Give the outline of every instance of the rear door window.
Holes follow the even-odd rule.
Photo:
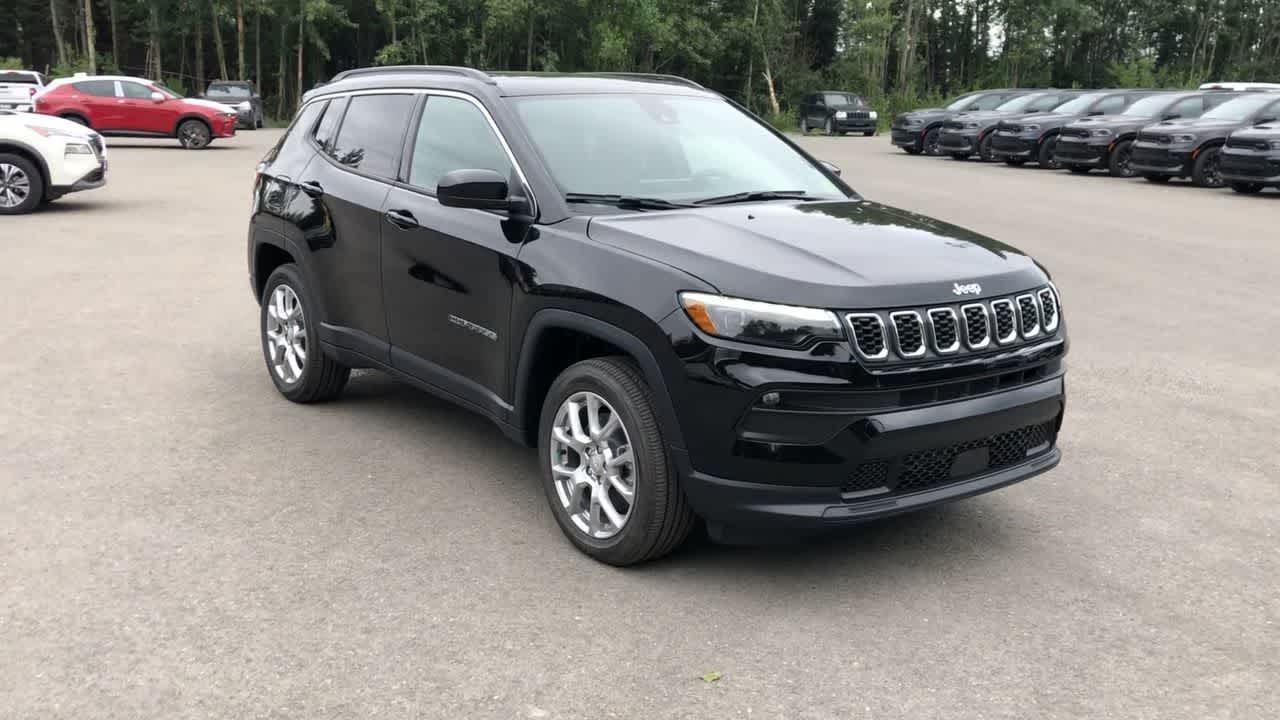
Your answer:
[[[77,91],[84,94],[97,97],[113,97],[116,95],[115,88],[115,82],[110,80],[90,80],[73,83],[73,88]]]
[[[416,97],[409,94],[373,94],[352,96],[329,156],[342,165],[383,178],[393,179],[397,177],[404,134]]]

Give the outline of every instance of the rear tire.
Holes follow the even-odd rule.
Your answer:
[[[295,264],[284,264],[277,268],[268,279],[261,299],[260,318],[260,331],[263,353],[269,374],[278,391],[291,402],[306,404],[329,401],[338,397],[349,379],[350,369],[324,353],[317,332],[319,317],[300,273]]]
[[[1041,168],[1054,170],[1061,169],[1062,165],[1056,158],[1055,153],[1058,138],[1056,134],[1046,139],[1042,142],[1037,155],[1037,159],[1038,163]]]
[[[1237,193],[1244,194],[1255,194],[1261,192],[1264,187],[1262,184],[1254,183],[1231,183],[1230,188]]]
[[[546,397],[539,425],[539,454],[543,485],[554,517],[569,541],[586,555],[607,564],[625,566],[651,560],[671,552],[687,538],[696,519],[681,488],[678,473],[669,458],[650,389],[637,368],[626,358],[611,357],[586,360],[569,367],[555,380]],[[590,419],[591,403],[596,402],[596,421]],[[610,432],[591,432],[612,426],[616,419],[618,426]],[[626,455],[631,459],[615,467],[614,462]],[[622,524],[613,523],[613,516],[621,516]],[[613,515],[608,515],[603,507],[606,502]],[[630,500],[621,490],[629,487]]]
[[[41,205],[44,195],[44,179],[38,167],[24,156],[0,152],[0,215],[13,215],[29,213]]]
[[[1122,178],[1133,178],[1136,174],[1130,164],[1132,153],[1133,140],[1124,140],[1115,146],[1108,157],[1108,170],[1111,176]]]
[[[184,149],[203,149],[209,145],[212,140],[211,130],[203,121],[192,119],[188,119],[179,124],[177,131],[177,138]]]
[[[1220,188],[1225,184],[1219,173],[1220,148],[1215,147],[1202,150],[1194,162],[1192,177],[1193,184],[1199,187],[1210,188]]]

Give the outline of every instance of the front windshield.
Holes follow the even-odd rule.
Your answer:
[[[564,193],[623,195],[682,202],[743,192],[768,191],[802,191],[808,196],[843,198],[846,193],[803,156],[761,124],[723,100],[711,97],[650,94],[533,95],[513,99],[516,113],[554,180]]]
[[[858,106],[862,105],[862,101],[859,96],[839,93],[826,93],[824,96],[825,104],[829,106],[842,106],[847,105]]]
[[[1277,96],[1269,93],[1265,94],[1250,95],[1229,101],[1205,113],[1200,117],[1207,119],[1238,121],[1243,121],[1255,112],[1276,100]]]
[[[207,88],[206,97],[211,98],[221,98],[242,100],[249,99],[251,95],[249,88],[244,86],[228,85],[211,85]]]
[[[1082,114],[1088,112],[1089,108],[1098,100],[1106,95],[1098,92],[1097,94],[1087,94],[1079,96],[1057,107],[1053,108],[1055,112],[1066,114]]]
[[[982,99],[985,95],[980,94],[969,94],[963,95],[953,100],[945,105],[945,109],[956,111],[967,109],[972,109],[971,105]]]
[[[1141,117],[1156,117],[1162,114],[1165,107],[1181,99],[1176,97],[1172,98],[1166,95],[1153,95],[1141,99],[1135,102],[1120,114]]]
[[[1003,112],[1022,112],[1034,102],[1049,97],[1045,94],[1031,94],[1018,97],[1008,101],[996,107],[995,110]]]

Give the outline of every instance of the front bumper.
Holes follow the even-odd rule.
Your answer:
[[[1274,152],[1265,153],[1256,151],[1227,148],[1222,151],[1219,171],[1223,179],[1229,182],[1268,184],[1280,184],[1280,153]]]
[[[1167,146],[1138,141],[1134,144],[1130,162],[1131,169],[1140,174],[1159,175],[1171,175],[1178,176],[1188,174],[1187,169],[1192,157],[1192,151],[1188,149],[1171,149]]]
[[[972,153],[976,151],[980,130],[944,128],[939,135],[939,149],[945,153]]]
[[[903,127],[893,127],[891,130],[891,144],[910,149],[922,147],[923,139],[923,130],[915,130]]]
[[[1036,139],[996,130],[991,142],[992,156],[997,160],[1022,159],[1034,159],[1038,144]]]
[[[846,132],[851,131],[859,132],[874,131],[877,127],[877,121],[869,118],[861,118],[847,117],[843,119],[834,118],[833,121],[837,130]]]
[[[843,485],[789,484],[746,482],[717,477],[695,471],[685,451],[673,452],[691,505],[708,522],[741,530],[764,529],[819,530],[910,511],[987,492],[1034,476],[1057,465],[1061,456],[1056,443],[1065,408],[1065,384],[1061,375],[1042,382],[991,395],[947,404],[868,415],[848,425],[841,442],[860,451],[861,459],[849,465],[849,477]],[[812,469],[797,464],[787,468],[790,473],[804,475]]]
[[[234,137],[239,120],[239,115],[218,115],[213,121],[211,127],[213,136],[217,138],[225,138]]]
[[[1063,135],[1059,137],[1054,152],[1056,159],[1064,165],[1082,167],[1099,167],[1106,163],[1110,150],[1110,142],[1093,143],[1084,138]]]

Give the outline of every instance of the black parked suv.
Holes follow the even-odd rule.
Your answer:
[[[1133,141],[1141,128],[1156,122],[1179,119],[1194,119],[1221,103],[1238,96],[1231,92],[1205,92],[1161,93],[1139,99],[1120,113],[1084,118],[1063,127],[1055,148],[1055,156],[1062,165],[1077,173],[1086,173],[1095,168],[1105,169],[1114,177],[1129,178],[1136,174],[1130,163]]]
[[[942,123],[962,112],[993,110],[1011,99],[1033,91],[1022,89],[1000,89],[966,93],[954,99],[941,108],[923,108],[900,114],[894,118],[891,128],[891,143],[909,154],[942,155],[938,143]]]
[[[939,140],[939,147],[942,153],[947,154],[958,160],[966,160],[976,152],[982,160],[990,162],[995,160],[992,147],[994,130],[999,122],[1003,120],[1048,112],[1078,96],[1080,91],[1051,90],[1031,93],[1014,98],[998,106],[995,110],[982,112],[965,112],[943,122]]]
[[[1280,125],[1271,124],[1247,128],[1233,132],[1227,139],[1221,157],[1219,170],[1222,178],[1235,191],[1247,194],[1257,193],[1267,186],[1280,187]]]
[[[1012,165],[1022,165],[1029,161],[1037,163],[1041,168],[1056,169],[1062,167],[1056,157],[1055,151],[1063,126],[1087,116],[1100,116],[1120,112],[1136,100],[1158,93],[1150,90],[1108,90],[1082,94],[1048,112],[1003,120],[997,124],[991,142],[991,156]]]
[[[1237,130],[1280,120],[1280,93],[1248,93],[1223,103],[1192,120],[1171,120],[1150,125],[1139,132],[1133,147],[1131,165],[1136,172],[1152,182],[1168,182],[1171,178],[1190,176],[1194,184],[1201,187],[1221,187],[1224,183],[1219,167],[1221,151],[1228,135]]]
[[[350,70],[307,96],[290,130],[259,166],[248,240],[249,282],[259,303],[262,346],[269,376],[285,398],[306,404],[338,397],[352,368],[375,368],[481,413],[516,441],[538,448],[536,463],[552,512],[573,545],[601,561],[622,565],[657,557],[679,545],[700,517],[714,538],[735,539],[769,528],[795,534],[831,528],[985,492],[1043,472],[1058,463],[1067,337],[1057,291],[1040,265],[1010,246],[941,222],[862,199],[828,167],[738,105],[691,82],[658,76],[509,76],[447,66]]]
[[[850,132],[859,132],[867,136],[874,136],[877,126],[878,113],[869,106],[861,96],[851,93],[836,91],[825,91],[805,95],[799,107],[799,128],[802,133],[808,133],[810,129],[820,129],[828,135],[844,135]]]

